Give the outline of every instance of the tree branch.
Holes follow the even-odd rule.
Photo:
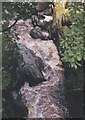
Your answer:
[[[4,29],[0,32],[5,32],[11,29],[16,23],[19,19],[18,17],[15,22],[9,27],[5,29]]]

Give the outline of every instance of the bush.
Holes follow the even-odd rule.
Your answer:
[[[72,23],[72,24],[69,29],[67,26],[64,32],[65,34],[65,39],[61,39],[60,46],[61,44],[61,46],[64,50],[65,51],[61,54],[62,56],[62,60],[66,62],[69,62],[71,67],[77,68],[77,66],[81,66],[80,62],[81,60],[85,60],[85,55],[83,54],[85,49],[83,45],[84,33],[83,33],[85,25],[83,17],[84,13],[84,4],[82,3],[71,3],[67,6],[66,6],[70,11],[70,19]]]

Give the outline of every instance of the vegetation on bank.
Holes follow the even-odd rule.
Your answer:
[[[70,18],[72,25],[70,27],[66,27],[66,29],[64,29],[64,34],[65,38],[63,39],[61,39],[61,43],[60,43],[62,47],[64,50],[64,52],[60,55],[64,56],[62,58],[63,61],[68,62],[69,62],[71,67],[77,68],[77,66],[81,66],[81,65],[80,61],[85,60],[85,56],[84,51],[85,51],[84,42],[85,35],[84,34],[84,29],[85,25],[84,18],[84,4],[82,3],[70,3],[72,4],[68,4],[66,7],[70,10],[69,14],[70,12]]]
[[[62,11],[66,13],[67,16],[66,17],[69,16],[69,18],[72,24],[70,27],[64,26],[64,38],[62,38],[60,44],[63,49],[63,52],[61,54],[62,58],[61,58],[63,62],[69,63],[70,66],[76,68],[78,67],[76,66],[81,66],[81,61],[84,60],[85,60],[84,49],[85,51],[83,40],[85,37],[83,32],[84,30],[85,25],[83,17],[84,13],[84,3],[70,3],[65,5],[65,9],[64,7],[61,12],[62,15]],[[15,23],[18,19],[26,19],[30,18],[32,14],[36,14],[37,12],[36,7],[33,7],[37,4],[35,3],[28,3],[18,2],[12,3],[14,2],[7,3],[9,2],[3,2],[2,7],[2,31],[7,31],[8,33],[6,34],[9,34],[10,31],[9,20],[13,19],[11,18],[15,19]],[[12,56],[11,51],[12,53],[11,44],[11,39],[3,32],[2,41],[2,52],[3,68],[4,68],[2,72],[3,89],[7,88],[7,87],[9,84],[11,79],[10,70],[11,63],[13,59],[11,60],[10,61],[10,56]],[[58,15],[59,8],[58,6],[58,10],[56,7],[56,14]],[[67,10],[71,11],[68,14]],[[62,17],[60,17],[60,21],[62,20]],[[61,26],[60,26],[61,28],[63,27]],[[63,16],[64,17],[65,19],[65,16]],[[60,22],[58,23],[60,24]],[[18,17],[15,17],[16,16]]]

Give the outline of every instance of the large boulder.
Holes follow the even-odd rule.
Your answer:
[[[19,54],[18,61],[19,65],[18,69],[17,67],[18,79],[22,82],[27,82],[25,81],[29,82],[30,86],[36,85],[37,84],[45,80],[43,75],[42,72],[44,68],[44,64],[42,60],[38,57],[36,57],[33,51],[29,49],[26,48],[25,45],[24,45],[20,43],[18,44],[19,52],[18,50]]]

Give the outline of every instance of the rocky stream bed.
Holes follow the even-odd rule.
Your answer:
[[[52,40],[51,30],[50,28],[53,20],[52,16],[48,16],[46,15],[38,17],[33,15],[30,19],[24,20],[18,20],[14,27],[11,28],[11,34],[14,36],[13,39],[17,44],[18,49],[17,60],[17,66],[15,70],[16,81],[13,85],[13,89],[12,86],[8,89],[8,93],[12,88],[12,92],[7,97],[11,100],[15,102],[14,106],[16,109],[17,113],[13,115],[13,108],[10,112],[11,112],[10,119],[11,117],[16,118],[64,118],[69,117],[69,112],[66,101],[64,91],[64,84],[63,86],[64,80],[64,68],[62,67],[62,63],[56,46],[54,41],[54,37]],[[5,103],[4,95],[5,96],[4,92],[3,91],[3,102]],[[18,36],[18,40],[15,36],[16,33]],[[10,25],[13,22],[15,21],[10,21]],[[10,108],[13,107],[9,103]],[[9,108],[5,107],[6,111],[7,110]],[[17,104],[19,107],[19,109],[17,109]],[[20,109],[22,111],[17,111]],[[13,98],[14,100],[11,99]],[[16,108],[15,106],[16,103]]]
[[[63,68],[61,67],[62,63],[60,60],[57,49],[54,43],[53,44],[53,40],[49,40],[49,35],[48,31],[43,30],[43,32],[39,26],[35,26],[35,29],[34,27],[31,20],[30,19],[26,21],[20,20],[16,23],[17,31],[19,40],[17,42],[19,50],[20,56],[21,54],[22,61],[19,62],[20,70],[21,68],[23,72],[22,74],[26,71],[27,76],[26,78],[28,82],[25,83],[23,87],[22,86],[20,92],[21,90],[22,99],[24,102],[28,110],[28,118],[62,118],[65,116],[66,116],[67,111],[66,106],[63,105],[64,96],[59,93],[59,92],[63,90],[63,86],[62,84],[64,79],[63,74]],[[44,18],[41,22],[41,26],[43,23],[47,23],[51,20],[47,21]],[[31,34],[35,35],[34,38],[31,35]],[[37,16],[33,16],[31,17],[35,17]],[[37,35],[41,34],[40,35],[40,36]],[[23,76],[22,77],[24,80]],[[61,85],[61,89],[60,87]]]

